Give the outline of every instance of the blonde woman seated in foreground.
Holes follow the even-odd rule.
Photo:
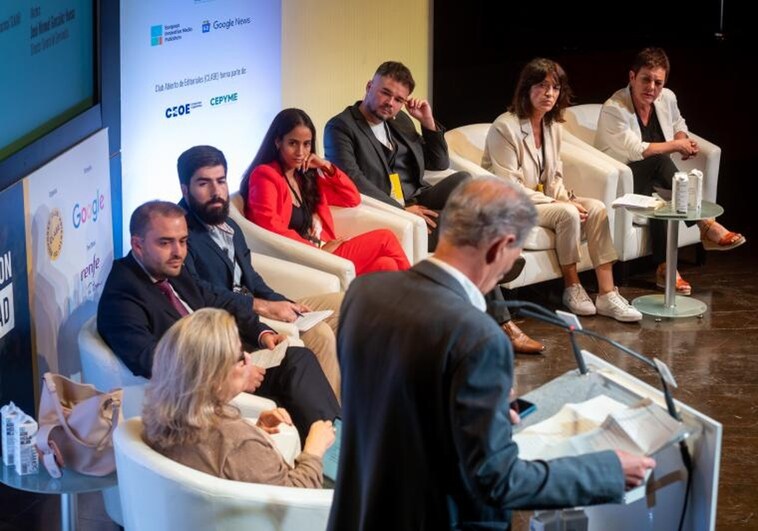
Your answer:
[[[314,421],[293,469],[287,464],[267,434],[277,433],[279,424],[292,424],[289,414],[282,408],[262,412],[256,424],[240,417],[239,411],[228,402],[245,388],[251,366],[250,354],[243,351],[234,317],[224,310],[206,308],[197,311],[176,322],[165,334],[156,347],[151,379],[147,387],[143,411],[144,439],[154,450],[184,465],[224,479],[284,486],[318,488],[322,486],[322,456],[335,440],[331,421]]]

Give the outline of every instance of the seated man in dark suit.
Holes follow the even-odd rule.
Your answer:
[[[409,97],[416,85],[409,68],[399,62],[384,62],[377,70],[373,78],[367,83],[365,99],[356,103],[328,121],[324,135],[325,156],[353,179],[361,193],[422,217],[426,222],[430,231],[429,246],[430,252],[436,246],[438,213],[443,207],[451,191],[469,175],[464,172],[456,172],[433,186],[424,185],[423,180],[425,170],[447,170],[450,164],[443,127],[435,121],[430,104],[426,100]],[[420,136],[408,114],[421,123]],[[409,114],[402,112],[404,105]]]
[[[465,172],[458,172],[448,176],[432,187],[422,183],[425,170],[446,170],[449,166],[448,148],[444,136],[444,128],[434,120],[431,106],[426,100],[409,97],[415,87],[415,82],[409,69],[403,63],[388,61],[379,66],[373,78],[367,83],[365,97],[329,120],[324,130],[324,145],[326,158],[335,164],[354,180],[361,193],[423,217],[430,231],[429,250],[434,251],[437,241],[437,218],[451,192],[469,175]],[[508,309],[497,303],[504,298],[498,289],[487,295],[492,315],[510,338],[518,353],[537,353],[544,350],[544,345],[528,336],[513,323]],[[524,266],[524,258],[520,256],[504,282],[516,278]],[[421,123],[421,136],[417,131],[410,117],[402,110],[404,105],[410,115]]]
[[[638,485],[655,460],[618,451],[607,451],[548,461],[520,461],[510,425],[519,418],[510,410],[509,397],[513,384],[513,352],[510,344],[486,312],[483,294],[491,290],[520,254],[523,241],[538,219],[531,200],[513,185],[498,178],[484,177],[464,183],[452,194],[441,217],[440,241],[434,256],[407,271],[375,274],[355,279],[345,295],[338,338],[338,349],[342,371],[344,408],[339,469],[328,529],[358,531],[382,530],[509,529],[511,508],[567,507],[620,501],[626,486]]]
[[[124,258],[114,261],[98,306],[97,323],[98,331],[108,345],[135,375],[150,378],[155,346],[162,335],[177,320],[197,309],[207,307],[224,308],[235,317],[243,344],[252,348],[272,348],[285,339],[260,322],[249,303],[241,302],[227,290],[215,290],[197,283],[183,265],[187,252],[188,233],[183,209],[172,203],[153,200],[138,207],[132,215],[130,225],[132,251]],[[293,421],[301,436],[305,437],[312,423],[322,419],[330,420],[340,414],[339,404],[313,354],[305,348],[290,347],[280,366],[267,370],[255,368],[251,372],[248,390],[273,399],[290,411]]]
[[[247,304],[260,316],[286,322],[293,322],[302,312],[332,310],[333,314],[326,320],[301,335],[304,345],[314,352],[335,394],[339,396],[340,376],[336,353],[336,330],[343,293],[332,293],[313,296],[293,302],[270,288],[252,266],[250,252],[240,228],[229,216],[229,192],[226,178],[227,164],[223,152],[211,146],[194,146],[180,155],[177,166],[183,198],[178,204],[187,211],[186,221],[189,230],[188,251],[185,266],[198,282],[206,281],[218,288],[233,291],[238,299]]]

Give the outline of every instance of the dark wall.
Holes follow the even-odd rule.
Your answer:
[[[727,208],[722,221],[747,234],[758,236],[749,213],[754,200],[745,200],[746,189],[758,175],[758,170],[752,162],[757,151],[753,146],[758,138],[753,128],[757,118],[755,92],[750,83],[757,61],[746,6],[726,0],[724,11],[724,36],[720,38],[720,2],[712,0],[686,3],[667,1],[642,4],[626,3],[634,16],[624,20],[612,15],[623,9],[623,3],[593,2],[509,2],[434,0],[433,97],[435,117],[449,128],[470,123],[490,122],[508,107],[520,68],[533,57],[544,56],[556,60],[566,69],[577,103],[601,103],[628,81],[629,62],[639,49],[652,45],[666,48],[672,66],[667,86],[676,92],[680,106],[691,130],[720,146],[722,153],[718,200]]]

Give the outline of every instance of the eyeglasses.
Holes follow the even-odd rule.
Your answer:
[[[561,88],[561,84],[555,84],[545,80],[533,86],[541,91],[546,92],[551,88],[556,92],[560,92]]]

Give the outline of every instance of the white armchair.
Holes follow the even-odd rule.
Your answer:
[[[220,531],[246,529],[265,531],[297,531],[305,529],[317,531],[325,529],[333,497],[333,490],[295,488],[238,482],[217,478],[174,462],[153,450],[142,441],[142,419],[135,418],[119,425],[114,434],[114,442],[121,503],[124,509],[124,526],[127,531],[202,531],[211,530]]]
[[[563,125],[564,131],[564,143],[570,143],[582,149],[599,164],[603,164],[616,173],[618,181],[617,196],[633,192],[633,176],[630,168],[595,148],[594,144],[601,104],[585,104],[569,107],[564,114],[566,121]],[[612,226],[615,244],[621,261],[627,261],[650,253],[650,246],[646,220],[635,216],[626,209],[617,209]],[[684,161],[675,156],[671,158],[680,170],[687,171],[696,168],[704,172],[703,198],[715,202],[721,151],[719,147],[691,133],[691,137],[695,139],[700,147],[700,152],[697,157]],[[687,227],[680,223],[679,247],[699,242],[700,238],[698,227]]]
[[[97,330],[96,317],[92,317],[83,324],[78,336],[78,341],[83,382],[93,384],[97,389],[106,390],[122,387],[131,391],[140,392],[148,380],[143,377],[135,376],[113,352],[103,340]],[[277,407],[274,402],[266,398],[244,393],[234,399],[234,403],[241,411],[244,417],[257,417],[261,411]],[[141,414],[141,401],[127,401],[125,397],[124,404],[135,404],[136,409],[122,411],[122,416],[127,418]]]
[[[355,277],[355,267],[351,261],[322,251],[316,248],[277,234],[254,224],[244,217],[244,200],[238,192],[231,196],[230,216],[241,227],[248,246],[254,252],[310,267],[336,276],[340,281],[341,290],[346,290],[349,284]],[[409,220],[403,212],[392,212],[370,206],[361,205],[353,208],[332,207],[331,211],[334,218],[336,231],[341,235],[349,236],[375,229],[384,228],[391,230],[398,238],[409,261],[413,262],[417,246],[415,220]]]
[[[98,333],[95,316],[86,321],[79,332],[78,339],[83,382],[92,384],[98,389],[103,391],[118,388],[124,388],[121,415],[121,421],[141,415],[145,387],[147,379],[140,376],[135,376],[107,345]],[[271,400],[246,393],[242,393],[234,398],[234,403],[240,410],[244,417],[258,417],[261,411],[275,408],[276,404]],[[103,490],[103,499],[106,512],[113,521],[123,526],[124,519],[119,499],[118,486]]]
[[[593,198],[603,201],[610,208],[610,202],[616,197],[617,181],[617,174],[602,164],[596,164],[594,159],[586,156],[586,152],[573,144],[564,142],[562,146],[561,157],[564,167],[564,182],[567,188],[572,189],[579,195]],[[504,286],[514,288],[562,277],[561,271],[555,250],[555,231],[536,226],[525,241],[523,253],[526,263],[523,273],[513,281]],[[449,131],[445,135],[448,144],[452,168],[459,171],[467,171],[474,176],[493,175],[480,165],[490,123],[463,126]],[[581,252],[582,259],[578,265],[579,272],[592,268],[586,243],[582,243]]]

